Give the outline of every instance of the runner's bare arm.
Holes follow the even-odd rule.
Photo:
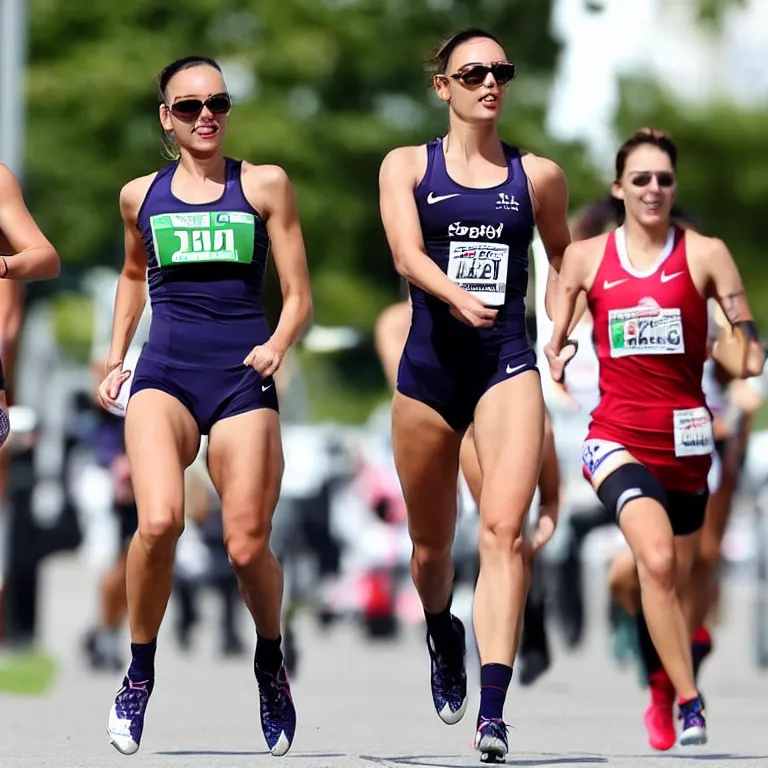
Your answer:
[[[572,324],[578,296],[585,288],[585,282],[592,270],[591,257],[593,250],[591,241],[579,241],[570,244],[565,251],[557,278],[553,320],[554,324],[551,340],[549,346],[554,355],[558,355],[567,341],[567,334]]]
[[[29,280],[38,280],[54,278],[60,274],[60,259],[57,252],[39,228],[26,206],[20,186],[12,172],[5,166],[0,163],[0,230],[15,252],[0,256],[0,279]]]
[[[423,240],[417,209],[413,193],[416,185],[415,169],[419,147],[399,147],[389,152],[381,164],[379,179],[380,195],[380,212],[387,240],[391,250],[396,270],[402,277],[448,304],[453,304],[460,299],[464,290],[451,281],[427,255]]]
[[[712,294],[717,299],[733,329],[740,329],[748,341],[748,345],[742,378],[759,375],[762,371],[765,361],[765,352],[759,338],[740,273],[729,250],[723,241],[716,238],[707,239],[707,256],[706,261]]]
[[[12,280],[0,281],[0,357],[5,368],[7,379],[12,379],[13,373],[9,358],[15,356],[8,350],[15,345],[19,337],[23,321],[24,311],[24,287],[22,283]]]
[[[540,473],[538,486],[540,491],[540,515],[545,514],[557,521],[560,502],[561,477],[555,443],[554,433],[551,421],[547,416],[545,423],[545,431],[543,451],[544,457]]]
[[[411,318],[411,308],[409,302],[402,301],[385,309],[379,316],[376,322],[374,330],[374,343],[386,378],[391,388],[396,388],[399,365],[410,328]]]
[[[148,256],[142,237],[137,225],[137,215],[155,174],[135,179],[124,186],[120,193],[119,203],[124,226],[125,252],[124,263],[117,283],[110,349],[106,366],[108,372],[120,366],[137,328],[145,306]]]
[[[266,226],[272,246],[272,255],[280,283],[282,296],[282,307],[278,323],[268,343],[273,346],[282,357],[302,334],[312,317],[313,306],[306,252],[293,187],[284,169],[275,165],[256,166],[248,165],[243,178],[244,189],[247,197],[265,201],[257,209],[266,212]]]
[[[571,242],[571,237],[567,217],[569,194],[566,177],[559,166],[550,160],[532,155],[526,155],[523,160],[525,169],[529,177],[535,212],[536,224],[549,261],[545,299],[545,307],[548,317],[553,318],[554,309],[553,302],[556,291],[557,274],[560,270],[565,250]]]

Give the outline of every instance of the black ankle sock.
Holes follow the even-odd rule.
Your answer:
[[[254,663],[255,668],[273,675],[277,674],[283,662],[283,656],[281,648],[282,636],[272,639],[265,638],[257,634],[257,642]]]
[[[481,695],[478,722],[482,719],[502,719],[505,700],[508,688],[510,684],[513,671],[511,666],[495,663],[481,665]]]
[[[128,678],[133,682],[141,682],[154,680],[154,662],[157,642],[157,638],[155,638],[148,643],[131,643],[132,660],[128,672]]]
[[[638,634],[638,639],[647,677],[649,681],[652,675],[662,669],[662,665],[656,649],[651,638],[644,616],[642,608],[636,618]]]
[[[431,613],[425,610],[424,611],[428,634],[432,638],[435,647],[438,651],[442,652],[451,647],[451,641],[454,631],[453,619],[451,614],[452,594],[449,597],[446,607],[438,613]]]

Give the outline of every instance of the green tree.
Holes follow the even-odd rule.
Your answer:
[[[396,281],[387,252],[378,215],[377,172],[384,153],[397,144],[425,141],[445,129],[445,110],[430,93],[420,62],[445,32],[473,24],[483,25],[503,39],[520,72],[503,126],[506,139],[556,156],[576,179],[573,195],[578,203],[590,181],[579,147],[557,147],[543,131],[544,109],[559,47],[548,32],[551,0],[531,3],[466,0],[289,0],[279,3],[189,0],[182,10],[159,0],[135,0],[130,3],[57,2],[32,0],[29,78],[28,191],[37,217],[58,246],[67,266],[120,262],[122,241],[117,206],[118,189],[131,177],[149,172],[162,163],[153,76],[171,59],[194,52],[212,55],[228,66],[231,81],[251,81],[250,93],[240,100],[231,118],[227,151],[253,161],[284,164],[296,186],[313,276],[319,322],[370,325],[377,311],[395,295]]]
[[[133,0],[127,3],[31,0],[31,17],[26,185],[32,209],[62,255],[67,280],[74,286],[79,272],[95,264],[120,266],[123,238],[117,202],[119,188],[133,177],[151,172],[163,163],[153,77],[172,59],[197,52],[220,60],[236,100],[227,137],[227,153],[255,162],[277,163],[285,167],[295,185],[310,264],[318,323],[352,325],[369,331],[381,309],[397,297],[398,284],[380,222],[378,203],[378,170],[383,156],[396,145],[427,142],[446,129],[446,109],[432,93],[421,63],[443,35],[466,26],[483,26],[502,39],[520,74],[511,89],[501,131],[506,140],[557,159],[569,176],[573,205],[582,204],[600,188],[579,144],[560,145],[545,134],[544,118],[559,47],[549,32],[552,0],[302,0],[189,0],[181,6],[160,0]],[[352,390],[378,392],[385,386],[370,348],[338,359],[324,370],[327,387],[312,387],[320,400],[332,391],[340,402],[351,402]],[[266,303],[273,318],[280,304],[274,271],[270,269]],[[43,283],[38,290],[55,289]]]
[[[698,20],[703,24],[708,25],[717,30],[720,30],[725,15],[732,10],[746,7],[748,0],[696,0],[696,11]],[[673,2],[676,0],[667,0],[667,2]]]

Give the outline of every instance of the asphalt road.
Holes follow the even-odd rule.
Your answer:
[[[445,726],[433,712],[428,684],[428,659],[420,628],[406,631],[396,643],[366,644],[358,628],[348,623],[323,634],[309,618],[301,623],[302,667],[293,684],[300,724],[293,750],[283,759],[267,754],[258,721],[258,699],[249,656],[224,662],[217,657],[214,634],[208,630],[190,656],[179,653],[168,624],[160,635],[156,687],[149,709],[142,748],[136,756],[122,757],[109,745],[105,730],[109,705],[122,676],[86,672],[79,651],[79,639],[93,612],[95,597],[93,575],[71,556],[52,561],[45,569],[42,629],[43,644],[58,656],[61,671],[55,687],[45,698],[0,697],[0,766],[112,767],[129,765],[162,768],[223,768],[277,764],[315,768],[430,766],[451,768],[479,765],[479,755],[470,748],[477,702],[476,668],[472,670],[473,695],[467,717],[456,726]],[[731,580],[726,587],[724,622],[717,636],[718,648],[702,678],[709,708],[710,745],[658,754],[647,746],[641,720],[646,694],[638,687],[634,670],[619,670],[607,653],[599,581],[593,578],[589,592],[592,620],[584,648],[577,654],[565,654],[558,645],[555,667],[530,690],[512,686],[505,715],[511,725],[509,765],[524,766],[719,766],[768,766],[768,678],[753,667],[751,587],[743,580]],[[206,604],[206,611],[214,618],[218,606]]]

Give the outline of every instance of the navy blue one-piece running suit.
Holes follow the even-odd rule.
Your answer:
[[[483,393],[498,383],[527,370],[536,370],[535,356],[526,334],[525,303],[528,281],[529,250],[534,228],[534,215],[519,149],[504,145],[509,176],[502,184],[488,188],[468,188],[453,181],[447,173],[442,140],[438,138],[427,145],[428,163],[425,175],[414,191],[426,252],[448,277],[486,304],[499,310],[494,326],[488,329],[472,329],[453,317],[447,304],[414,285],[409,285],[413,311],[411,327],[399,367],[397,389],[403,394],[425,403],[441,414],[452,429],[463,430],[471,423],[476,405]]]
[[[138,224],[148,255],[148,278],[152,315],[148,339],[136,367],[130,396],[144,389],[157,389],[174,396],[191,412],[202,434],[208,434],[215,421],[263,407],[279,410],[273,378],[262,379],[255,370],[242,364],[253,347],[268,341],[270,334],[262,302],[264,277],[270,244],[264,221],[246,199],[241,184],[241,162],[227,158],[225,190],[217,201],[195,205],[181,201],[170,188],[178,162],[159,170],[138,213]]]

